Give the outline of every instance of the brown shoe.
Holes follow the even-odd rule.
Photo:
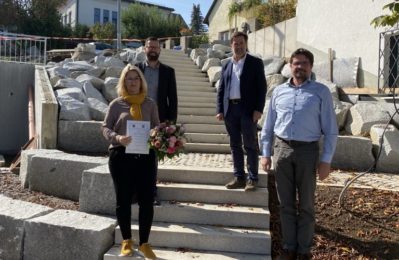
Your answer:
[[[295,260],[297,259],[297,255],[295,251],[293,251],[283,250],[282,254],[276,259],[281,260]]]
[[[237,177],[235,177],[232,181],[226,184],[225,187],[228,189],[235,189],[244,188],[246,184],[245,181],[245,179],[241,179]]]
[[[246,185],[244,190],[247,191],[253,191],[257,188],[256,187],[258,181],[249,179],[248,181],[247,179]]]

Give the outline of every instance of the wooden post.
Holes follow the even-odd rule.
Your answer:
[[[333,61],[334,57],[333,56],[333,52],[331,48],[328,49],[329,63],[329,78],[332,83],[333,81]]]
[[[28,110],[29,132],[29,139],[30,139],[34,138],[35,134],[35,125],[34,112],[34,108],[33,91],[32,86],[29,86],[28,89],[28,94],[29,98],[28,105]]]

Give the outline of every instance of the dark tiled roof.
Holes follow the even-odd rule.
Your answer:
[[[214,7],[218,0],[214,0],[205,17],[203,22],[209,26],[209,17]]]

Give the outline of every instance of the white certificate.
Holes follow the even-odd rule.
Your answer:
[[[125,151],[126,153],[135,154],[149,154],[149,150],[148,143],[150,128],[150,122],[148,121],[138,121],[128,120],[127,123],[127,132],[126,130],[127,135],[131,136],[132,140],[130,144],[127,146]]]

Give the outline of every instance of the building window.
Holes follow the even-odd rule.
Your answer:
[[[101,10],[98,8],[94,8],[94,24],[99,23],[101,22],[100,17]]]
[[[72,19],[71,21],[72,17],[72,13],[71,10],[68,14],[68,24],[71,25]]]
[[[219,32],[219,40],[224,40],[222,41],[229,40],[229,31],[225,31],[223,32]]]
[[[109,22],[109,10],[103,10],[103,22],[104,24]]]
[[[118,12],[114,11],[112,13],[112,22],[116,27],[117,25],[117,13]]]
[[[64,25],[67,25],[67,15],[64,15],[64,23],[63,21]]]

